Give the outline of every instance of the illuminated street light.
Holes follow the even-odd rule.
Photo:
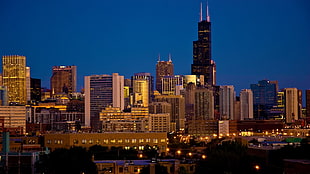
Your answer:
[[[181,154],[181,150],[178,150],[177,153],[179,156]]]
[[[206,159],[206,155],[202,155],[202,159]]]
[[[254,167],[257,171],[258,169],[259,171],[260,167],[259,165],[255,165]]]

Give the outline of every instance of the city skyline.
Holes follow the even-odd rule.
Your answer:
[[[118,73],[128,78],[139,72],[150,72],[154,77],[158,54],[162,55],[160,60],[167,60],[170,52],[176,75],[189,75],[193,58],[193,41],[197,40],[197,29],[199,20],[200,0],[190,1],[139,1],[133,2],[122,1],[112,2],[106,2],[94,1],[89,3],[73,1],[63,2],[59,1],[47,2],[34,1],[30,2],[16,1],[0,1],[0,18],[3,26],[0,30],[0,55],[22,55],[27,57],[27,66],[31,67],[31,77],[42,79],[42,87],[49,87],[49,81],[52,74],[52,66],[67,65],[77,65],[78,85],[76,89],[80,90],[83,86],[85,76]],[[310,39],[308,18],[310,18],[309,10],[310,4],[305,0],[295,1],[291,0],[281,1],[255,1],[248,2],[240,1],[216,1],[208,0],[212,27],[212,59],[216,61],[217,71],[217,85],[234,85],[237,95],[243,89],[249,89],[251,84],[263,79],[278,80],[280,88],[295,87],[302,90],[309,89],[310,83],[310,71],[307,67],[310,63]],[[204,7],[203,12],[205,18],[206,9]],[[202,1],[205,7],[207,1]]]

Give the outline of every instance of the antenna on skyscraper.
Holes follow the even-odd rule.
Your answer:
[[[158,62],[160,62],[160,52],[158,55]]]
[[[202,15],[203,17],[202,10],[202,3],[201,1],[200,8],[200,23],[203,19],[203,18]]]
[[[169,53],[168,58],[169,60],[167,61],[171,62],[172,61],[171,58],[171,53]]]
[[[208,2],[207,0],[206,13],[207,13],[206,16],[207,14],[206,18],[207,22],[210,22],[210,19],[208,6]]]

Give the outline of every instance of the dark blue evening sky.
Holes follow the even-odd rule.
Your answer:
[[[155,77],[155,66],[159,53],[162,60],[166,60],[170,52],[175,66],[175,74],[190,74],[190,68],[192,61],[192,41],[197,40],[197,23],[199,19],[200,0],[80,0],[0,0],[0,55],[22,54],[27,57],[27,66],[31,66],[31,77],[42,79],[42,86],[49,87],[52,65],[76,65],[78,69],[78,89],[83,88],[83,77],[87,75],[119,73],[127,78],[138,72],[151,72]],[[263,79],[278,80],[280,88],[291,87],[296,87],[303,90],[310,88],[310,0],[209,0],[209,7],[212,24],[212,56],[217,66],[217,85],[234,85],[238,94],[242,88],[249,88],[251,84]],[[202,1],[205,7],[206,1]]]

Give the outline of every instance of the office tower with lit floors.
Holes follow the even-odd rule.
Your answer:
[[[109,107],[117,107],[123,110],[124,108],[124,76],[120,76],[118,73],[114,73],[111,75],[93,75],[84,77],[85,93],[85,126],[91,126],[94,131],[100,129],[99,114],[104,108]]]
[[[75,66],[53,66],[52,69],[52,76],[50,80],[50,84],[52,92],[52,95],[61,94],[61,93],[66,94],[71,94],[74,92],[76,92],[76,86],[77,82],[76,79],[77,79],[76,75],[77,67]]]
[[[171,57],[169,54],[169,60],[167,61],[161,61],[159,56],[156,66],[156,90],[162,93],[162,78],[165,76],[173,76],[174,74],[174,66],[171,59]]]
[[[138,73],[135,73],[134,76],[131,77],[131,86],[133,87],[134,99],[135,101],[135,93],[137,93],[137,92],[142,94],[141,92],[145,93],[146,91],[146,96],[142,97],[145,99],[143,101],[145,106],[152,101],[152,94],[154,90],[154,80],[150,73],[142,72]],[[138,85],[138,83],[142,85],[142,83],[145,83],[147,88],[148,89],[140,88],[143,86]],[[144,103],[147,102],[149,103]]]
[[[25,56],[13,55],[9,55],[7,56],[3,56],[2,59],[3,82],[3,86],[6,86],[7,90],[8,98],[8,102],[11,104],[16,104],[25,105],[27,102],[27,95],[26,74],[26,58]]]
[[[211,87],[216,85],[216,68],[215,63],[212,59],[211,54],[211,25],[210,18],[207,5],[207,15],[205,20],[203,20],[202,10],[202,6],[201,4],[200,15],[200,20],[198,24],[198,40],[193,42],[193,63],[191,66],[191,74],[194,75],[204,75],[204,81],[205,85]]]

